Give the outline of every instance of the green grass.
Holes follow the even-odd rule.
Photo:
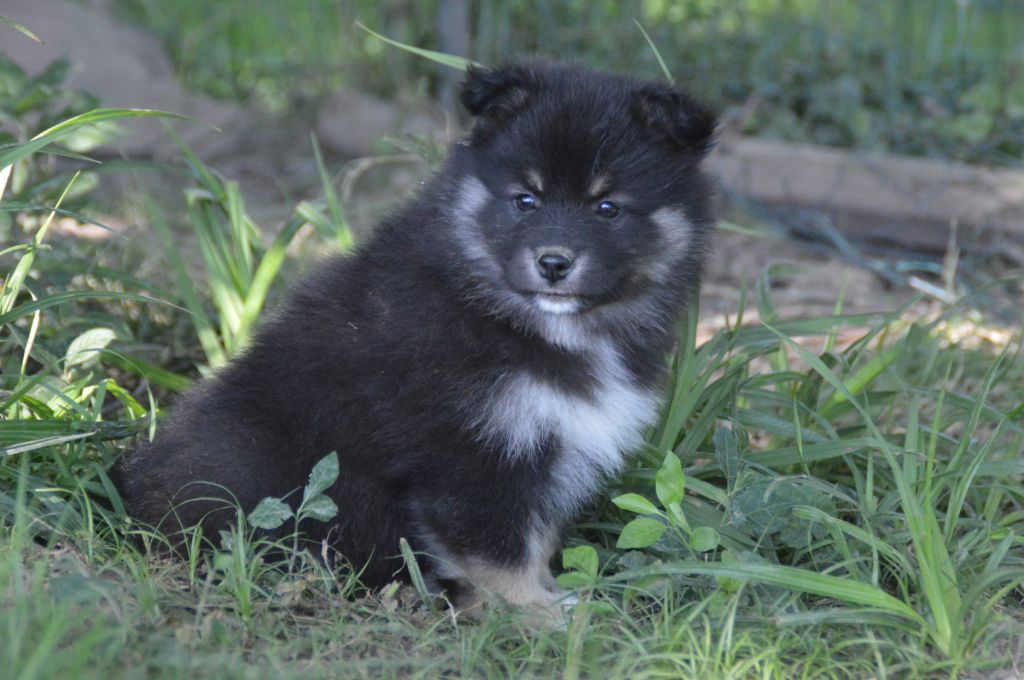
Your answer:
[[[901,0],[897,2],[848,0],[634,0],[630,2],[545,2],[541,0],[485,0],[471,4],[468,54],[457,55],[488,64],[525,55],[569,59],[655,78],[666,70],[645,46],[645,38],[661,48],[667,66],[683,84],[730,114],[733,125],[748,133],[847,147],[883,150],[1019,167],[1024,146],[1024,84],[1019,36],[1024,32],[1024,5],[998,0]],[[393,4],[355,0],[339,4],[330,0],[222,0],[213,14],[205,0],[177,0],[171,13],[165,4],[149,0],[119,0],[123,11],[159,35],[185,83],[220,97],[256,101],[278,112],[343,88],[365,89],[407,103],[437,90],[437,68],[389,48],[358,27],[359,23],[401,43],[445,51],[437,36],[438,3]]]
[[[268,543],[253,540],[245,517],[213,555],[193,550],[185,561],[148,558],[124,537],[132,529],[105,470],[154,426],[161,406],[197,375],[239,351],[266,301],[282,285],[288,243],[305,222],[323,243],[346,249],[352,241],[318,152],[324,196],[298,206],[294,216],[272,229],[251,220],[239,190],[182,148],[182,157],[193,180],[180,211],[199,244],[195,261],[188,261],[158,206],[147,206],[174,267],[167,281],[143,282],[115,265],[125,244],[103,245],[87,252],[48,248],[53,205],[34,234],[4,250],[0,316],[0,663],[11,678],[108,677],[552,677],[973,677],[1023,661],[1014,643],[1024,633],[1024,366],[1021,328],[1010,329],[999,345],[952,341],[961,325],[985,321],[970,299],[927,316],[915,305],[876,314],[846,314],[790,319],[773,306],[770,275],[761,278],[753,295],[762,323],[744,323],[745,296],[733,322],[699,345],[695,314],[681,330],[663,417],[628,469],[571,532],[560,579],[583,599],[564,630],[544,629],[514,611],[494,609],[480,621],[455,621],[445,608],[427,606],[411,586],[366,593],[348,569],[313,560],[298,541],[283,541],[287,564],[276,569]],[[2,158],[19,163],[50,148],[36,140],[7,148]],[[39,137],[52,145],[76,128],[67,124]],[[145,353],[161,343],[175,352]]]
[[[4,602],[0,656],[10,678],[195,677],[205,678],[390,677],[640,677],[861,677],[876,672],[883,657],[892,666],[927,668],[929,663],[879,641],[816,625],[780,628],[769,622],[743,622],[726,612],[707,612],[706,607],[670,592],[643,613],[610,610],[578,618],[567,632],[541,630],[512,611],[492,611],[475,623],[453,623],[449,614],[417,609],[410,590],[351,601],[342,598],[330,584],[315,578],[279,579],[275,591],[257,597],[254,615],[246,623],[238,614],[238,600],[220,584],[189,579],[182,565],[150,564],[125,551],[90,564],[73,552],[14,546],[8,536],[0,540],[0,582],[18,587]]]

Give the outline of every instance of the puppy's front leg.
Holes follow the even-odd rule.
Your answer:
[[[578,597],[569,591],[563,589],[558,586],[550,568],[550,564],[554,555],[558,552],[561,545],[561,536],[559,531],[554,528],[545,533],[544,556],[536,566],[541,584],[553,596],[553,600],[564,610],[570,609],[578,603]]]
[[[558,588],[550,568],[551,560],[560,547],[561,540],[560,531],[553,527],[539,533],[538,545],[541,551],[541,559],[537,561],[536,567],[539,573],[539,577],[544,588],[561,596],[567,593]]]
[[[462,561],[460,568],[464,575],[465,589],[455,604],[459,610],[470,612],[481,607],[490,599],[496,596],[510,604],[529,609],[550,607],[553,601],[553,593],[547,589],[542,581],[542,576],[533,565],[497,565],[476,557],[472,557]]]
[[[571,595],[558,588],[548,565],[551,557],[558,544],[558,531],[546,532],[535,532],[528,541],[525,561],[511,565],[496,564],[480,557],[470,557],[460,560],[458,566],[468,587],[455,603],[458,610],[472,613],[480,609],[489,598],[497,596],[509,603],[540,614],[556,623],[565,623],[561,616],[563,607],[574,602],[567,602]]]

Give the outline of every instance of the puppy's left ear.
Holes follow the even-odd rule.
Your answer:
[[[633,103],[633,112],[644,125],[663,135],[672,143],[702,158],[713,148],[717,117],[711,110],[698,102],[687,94],[666,84],[648,84],[643,86],[635,93]]]

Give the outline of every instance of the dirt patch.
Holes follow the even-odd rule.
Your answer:
[[[844,310],[851,313],[876,311],[894,308],[911,295],[910,291],[896,289],[870,272],[849,264],[840,259],[823,255],[820,249],[782,238],[767,236],[746,236],[720,230],[702,288],[702,316],[732,314],[738,310],[742,287],[746,282],[749,301],[753,300],[755,285],[764,272],[771,270],[771,298],[783,316],[808,316],[832,314],[838,300],[842,297]]]

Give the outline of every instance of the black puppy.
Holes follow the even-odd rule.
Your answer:
[[[470,70],[460,98],[477,120],[468,137],[454,145],[441,171],[350,257],[332,258],[304,281],[232,364],[185,396],[155,439],[126,460],[117,476],[131,515],[168,532],[200,521],[209,536],[232,518],[213,501],[194,501],[225,486],[248,512],[265,496],[283,497],[301,487],[314,464],[331,450],[340,456],[341,477],[328,492],[341,510],[334,521],[302,527],[312,540],[327,539],[374,587],[400,575],[399,537],[430,557],[421,568],[468,607],[490,592],[522,606],[547,607],[559,599],[548,565],[564,526],[635,447],[658,416],[664,369],[685,300],[698,283],[713,218],[711,185],[699,168],[713,137],[715,118],[709,111],[666,83],[646,82],[580,68],[533,63]]]

